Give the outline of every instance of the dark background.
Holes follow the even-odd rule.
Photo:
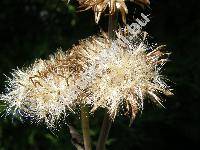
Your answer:
[[[199,65],[200,61],[199,57],[200,53],[200,19],[199,15],[200,7],[200,0],[151,0],[151,10],[142,10],[138,7],[128,3],[129,8],[128,23],[133,21],[132,16],[144,12],[151,15],[149,16],[151,21],[144,29],[153,37],[152,39],[160,44],[167,44],[169,49],[172,53],[170,58],[172,61],[166,65],[165,73],[172,82],[171,84],[174,89],[175,96],[168,98],[164,104],[167,109],[159,108],[150,103],[145,103],[145,110],[138,116],[130,128],[128,118],[118,117],[112,127],[107,144],[109,150],[135,150],[158,149],[192,149],[196,146],[199,147],[200,137],[200,85],[200,81],[199,77],[200,71]],[[94,24],[94,17],[92,11],[88,11],[80,13],[76,13],[77,5],[74,1],[68,5],[60,0],[0,0],[0,89],[3,93],[6,79],[4,75],[10,76],[9,72],[14,69],[29,65],[37,58],[48,58],[48,55],[56,51],[56,49],[62,47],[65,51],[80,39],[87,37],[95,33],[98,33],[101,28],[105,28],[107,24],[107,17],[103,17],[99,25]],[[28,121],[22,122],[16,119],[0,117],[0,150],[28,150],[56,149],[60,150],[65,149],[69,150],[73,149],[70,140],[69,132],[65,124],[61,125],[58,131],[52,131],[48,129],[43,125],[37,125]],[[102,118],[102,113],[98,115],[91,116],[91,132],[94,146],[97,138]],[[77,116],[72,116],[65,121],[74,125],[80,130],[80,121]],[[0,110],[3,114],[4,105],[1,104]]]

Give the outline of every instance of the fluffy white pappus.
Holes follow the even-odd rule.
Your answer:
[[[107,37],[94,37],[84,43],[87,45],[88,50],[82,52],[86,56],[89,63],[90,64],[86,70],[91,75],[89,75],[92,79],[88,90],[91,93],[89,97],[87,97],[86,103],[92,105],[92,112],[99,108],[106,108],[108,112],[113,120],[122,107],[123,106],[131,116],[133,120],[138,111],[143,109],[143,106],[145,98],[149,97],[155,102],[163,106],[161,98],[159,98],[160,93],[167,95],[172,95],[170,87],[164,82],[165,80],[161,74],[161,70],[167,59],[169,53],[164,52],[164,46],[157,47],[151,51],[147,50],[153,48],[145,43],[144,33],[137,34],[136,36],[131,34],[124,36],[118,33],[117,34],[117,39],[109,44]],[[87,80],[89,74],[82,74],[80,78]]]
[[[72,47],[72,49],[67,52],[58,51],[54,56],[50,56],[49,60],[37,60],[33,65],[28,68],[15,70],[12,74],[12,78],[9,78],[6,93],[0,96],[0,100],[5,101],[8,105],[7,110],[7,114],[20,115],[35,120],[38,122],[45,122],[48,127],[53,127],[62,116],[67,116],[67,114],[71,112],[76,113],[75,111],[84,105],[88,105],[92,107],[91,112],[93,112],[99,108],[106,108],[113,120],[118,113],[122,108],[126,108],[128,115],[129,113],[133,120],[138,111],[143,109],[143,104],[146,97],[150,97],[154,101],[162,105],[160,97],[160,93],[167,95],[172,95],[170,87],[166,84],[161,72],[163,66],[167,60],[168,54],[164,50],[163,46],[158,47],[148,52],[149,46],[144,41],[143,33],[135,35],[130,34],[125,36],[121,34],[117,33],[117,38],[111,43],[106,35],[94,36],[80,41],[78,45]]]
[[[48,127],[53,127],[58,120],[59,120],[61,116],[66,116],[68,112],[74,112],[73,108],[75,107],[75,100],[77,99],[79,90],[75,84],[77,74],[81,69],[81,67],[76,59],[79,58],[77,53],[72,56],[70,54],[59,51],[53,56],[50,56],[50,60],[37,60],[33,65],[28,68],[15,70],[12,74],[12,78],[9,78],[7,88],[6,93],[1,95],[0,99],[8,104],[7,110],[7,114],[19,115],[28,118],[35,120],[37,122],[45,122]]]

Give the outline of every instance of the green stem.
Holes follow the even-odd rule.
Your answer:
[[[84,149],[87,150],[92,150],[91,146],[91,142],[89,130],[89,115],[87,106],[82,106],[81,111],[81,115],[82,129],[83,135],[84,145]]]

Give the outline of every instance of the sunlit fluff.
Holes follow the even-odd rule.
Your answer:
[[[124,40],[119,40],[123,37],[117,32],[118,38],[113,43],[109,44],[107,37],[95,37],[85,41],[85,48],[82,52],[89,61],[89,65],[86,72],[81,75],[82,80],[87,80],[87,78],[92,78],[91,82],[87,88],[90,94],[85,102],[92,105],[92,112],[99,108],[106,108],[112,119],[114,119],[116,115],[122,107],[130,114],[132,119],[134,118],[138,111],[143,109],[144,99],[148,97],[158,104],[162,105],[159,95],[163,94],[166,95],[172,95],[171,91],[164,81],[164,77],[160,74],[161,70],[167,59],[169,53],[164,52],[164,46],[160,46],[153,50],[152,47],[145,44],[144,35],[146,35],[142,33],[135,35],[122,36],[126,39]]]
[[[9,79],[7,89],[5,94],[1,95],[0,99],[4,101],[8,104],[7,110],[7,114],[19,115],[38,121],[36,122],[44,121],[48,126],[53,127],[56,122],[63,116],[66,116],[70,112],[75,112],[83,105],[89,105],[92,113],[99,108],[106,108],[113,120],[121,109],[126,110],[131,117],[133,119],[139,110],[143,110],[143,104],[146,97],[150,97],[153,101],[162,105],[159,97],[160,93],[167,95],[171,95],[170,89],[163,80],[165,78],[160,74],[163,66],[167,60],[168,53],[164,53],[164,47],[162,46],[152,49],[152,47],[145,44],[143,33],[132,35],[123,36],[117,32],[117,39],[111,43],[109,41],[107,35],[94,36],[84,40],[82,40],[68,52],[58,51],[54,56],[50,56],[50,60],[37,60],[31,67],[20,70],[20,69],[15,70],[12,74],[13,77]]]
[[[12,74],[13,78],[9,78],[6,94],[1,96],[1,100],[4,100],[8,105],[7,114],[20,115],[34,120],[38,122],[43,121],[51,128],[59,119],[62,115],[65,116],[67,111],[73,112],[73,110],[75,103],[74,103],[78,96],[78,90],[76,85],[74,84],[83,66],[81,61],[84,59],[78,51],[69,53],[70,54],[59,51],[53,56],[51,56],[49,60],[37,60],[31,67],[20,70],[20,69],[15,70]]]

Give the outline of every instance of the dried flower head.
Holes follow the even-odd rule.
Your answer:
[[[126,22],[126,14],[128,14],[128,10],[126,4],[125,5],[125,0],[78,0],[79,3],[81,8],[85,8],[85,10],[92,9],[94,11],[95,15],[95,22],[98,23],[100,19],[101,15],[106,9],[108,6],[109,8],[109,12],[110,14],[114,14],[116,11],[117,8],[121,13],[122,20],[125,24]],[[130,2],[133,2],[144,8],[144,7],[149,5],[150,3],[150,1],[148,0],[130,0]]]
[[[142,34],[131,34],[124,37],[121,33],[117,33],[117,39],[111,43],[109,41],[107,35],[95,36],[89,38],[81,41],[77,46],[75,46],[67,53],[59,51],[48,60],[38,60],[29,68],[21,70],[15,70],[12,74],[13,78],[9,79],[6,93],[0,96],[0,100],[4,100],[8,105],[7,112],[8,114],[21,115],[37,121],[44,121],[49,127],[53,127],[55,123],[59,120],[61,116],[66,116],[67,112],[72,112],[83,105],[90,105],[92,108],[91,112],[92,112],[99,108],[106,108],[113,120],[121,107],[125,107],[133,119],[137,112],[143,108],[143,102],[145,97],[149,96],[156,102],[161,104],[160,93],[167,95],[171,95],[170,87],[165,84],[163,76],[160,73],[160,71],[167,60],[168,53],[165,53],[162,46],[150,51],[151,47],[144,42]]]
[[[7,112],[8,114],[12,113],[14,115],[21,115],[37,121],[44,121],[51,128],[59,118],[66,115],[66,111],[70,111],[72,112],[75,105],[75,100],[77,99],[79,90],[74,84],[76,81],[76,79],[83,68],[82,63],[83,59],[84,59],[78,51],[74,52],[74,51],[69,54],[59,51],[54,55],[56,56],[51,56],[49,60],[38,60],[30,67],[23,70],[15,70],[12,74],[13,78],[9,78],[6,94],[2,95],[0,99],[5,101],[8,105]]]
[[[109,43],[107,37],[93,37],[85,41],[85,49],[81,49],[82,51],[81,53],[85,55],[89,64],[86,72],[81,75],[82,80],[86,80],[90,78],[90,85],[87,89],[88,93],[90,93],[88,97],[86,97],[86,103],[92,105],[92,112],[99,108],[104,108],[108,109],[110,116],[114,119],[116,115],[119,111],[121,107],[125,106],[126,109],[130,114],[133,119],[139,110],[143,109],[143,103],[146,96],[150,97],[153,101],[158,103],[162,106],[161,101],[162,101],[159,97],[160,93],[167,95],[172,95],[171,91],[164,81],[164,77],[160,74],[163,66],[167,60],[168,53],[164,52],[164,46],[158,47],[150,52],[151,46],[147,45],[143,40],[143,33],[135,35],[131,34],[127,36],[123,39],[121,34],[117,33],[119,37],[113,43]]]
[[[128,12],[128,10],[124,1],[125,0],[116,0],[118,1],[112,0],[78,0],[79,4],[80,4],[81,8],[85,8],[85,10],[92,9],[94,11],[95,15],[95,19],[96,23],[98,23],[100,19],[101,15],[109,5],[109,13],[113,14],[114,12],[115,14],[116,9],[119,9],[121,13],[123,21],[125,21],[125,17]]]

